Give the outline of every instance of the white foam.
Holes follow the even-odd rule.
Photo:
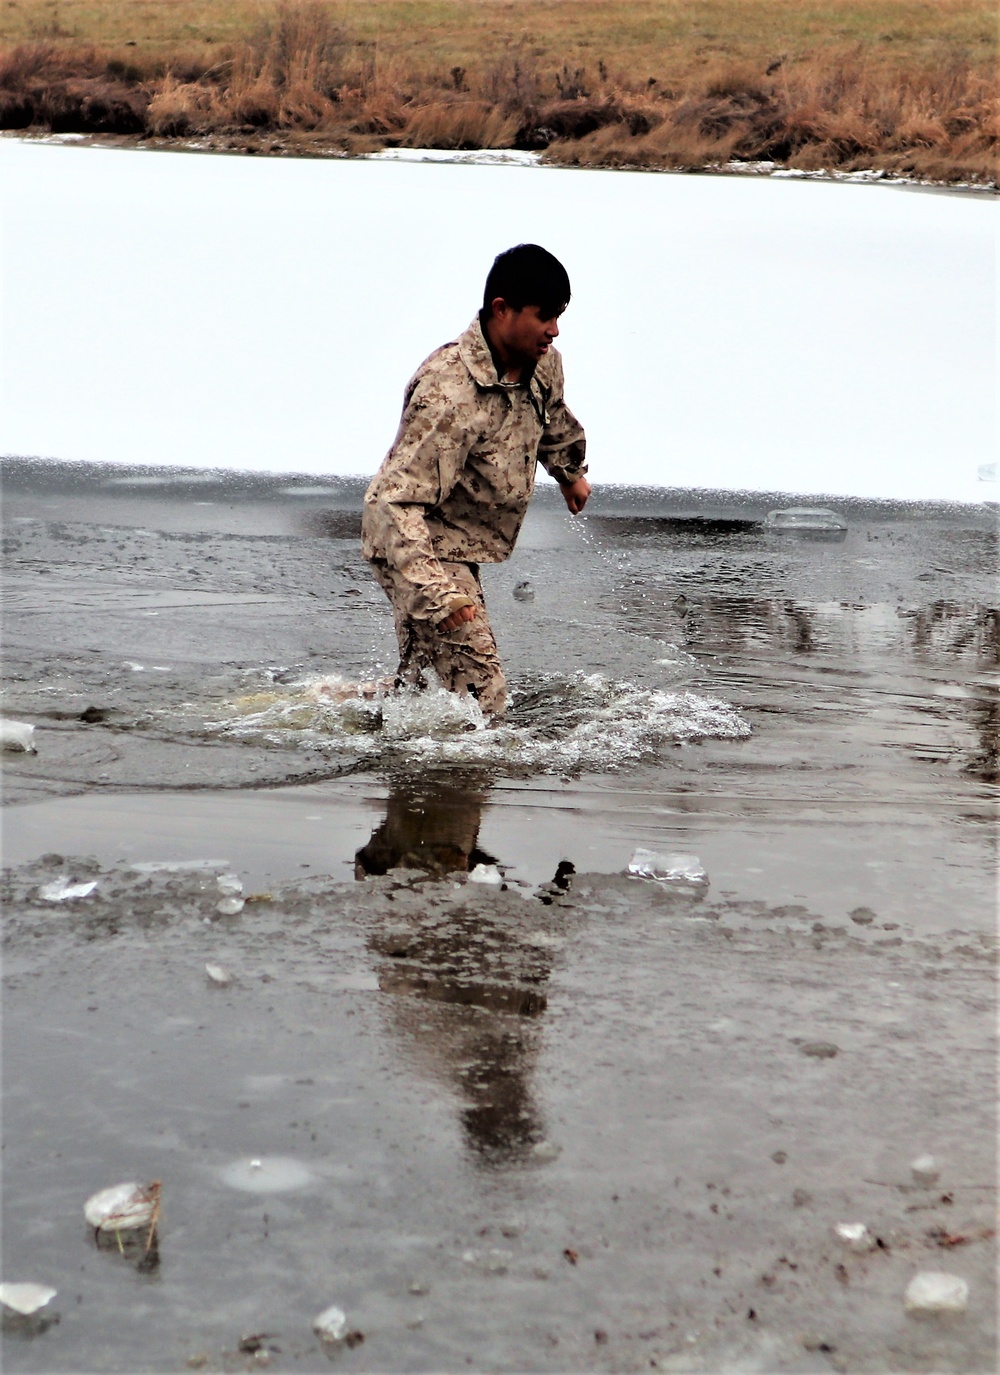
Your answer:
[[[489,728],[475,702],[440,689],[395,694],[369,700],[343,695],[345,684],[338,678],[314,679],[233,705],[233,714],[209,723],[209,729],[227,737],[287,747],[290,735],[310,749],[368,759],[385,758],[428,764],[499,766],[545,773],[581,768],[604,771],[653,757],[670,745],[706,737],[743,738],[751,734],[749,725],[731,704],[689,691],[668,691],[610,679],[601,674],[548,675],[513,689],[508,716],[502,725]]]

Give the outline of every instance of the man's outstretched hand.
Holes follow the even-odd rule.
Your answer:
[[[437,623],[436,628],[438,632],[446,633],[456,630],[462,624],[472,621],[476,615],[476,606],[464,606],[459,608],[444,620]]]
[[[591,492],[591,487],[586,478],[581,477],[569,484],[560,484],[560,488],[567,506],[571,514],[578,514],[583,510]]]

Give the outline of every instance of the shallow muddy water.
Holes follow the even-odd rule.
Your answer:
[[[763,517],[790,498],[600,488],[581,521],[540,491],[513,560],[487,572],[486,593],[515,694],[509,723],[494,733],[437,698],[381,710],[311,698],[316,683],[373,676],[392,664],[390,614],[357,554],[359,483],[10,463],[4,473],[6,716],[35,725],[36,755],[5,754],[5,1277],[56,1287],[45,1331],[7,1323],[4,1368],[23,1371],[256,1370],[261,1361],[239,1341],[260,1334],[275,1370],[375,1370],[978,1371],[993,1368],[995,821],[998,709],[995,512],[985,507],[840,502],[844,537],[812,540],[767,529]],[[95,1245],[81,1217],[87,1195],[125,1179],[164,1181],[157,1253]],[[920,1324],[902,1314],[902,1289],[917,1269],[950,1269],[971,1284],[970,1312],[956,1325]],[[623,874],[635,848],[699,856],[709,884],[676,889]],[[324,1349],[309,1323],[335,1302],[364,1342]],[[870,1256],[847,1255],[831,1240],[834,1223],[864,1219],[884,1243]],[[927,1149],[943,1160],[940,1188],[915,1190],[908,1162]],[[465,881],[475,864],[498,864],[507,889]],[[94,883],[88,896],[52,901],[50,885]]]

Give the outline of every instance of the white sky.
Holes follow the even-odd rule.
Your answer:
[[[0,452],[72,459],[338,474],[371,474],[394,437],[404,383],[424,356],[469,324],[492,256],[517,241],[540,241],[565,261],[575,289],[561,338],[570,404],[587,427],[593,480],[673,486],[971,500],[997,497],[998,487],[977,480],[977,465],[994,461],[996,204],[980,198],[910,192],[877,186],[530,168],[168,154],[31,144],[0,139],[0,190],[3,212],[3,351]]]

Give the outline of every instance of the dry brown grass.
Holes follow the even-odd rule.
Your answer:
[[[0,126],[174,139],[199,135],[254,148],[320,146],[356,151],[387,145],[544,149],[551,160],[582,165],[695,168],[734,161],[766,160],[801,169],[877,168],[942,181],[973,180],[995,184],[999,113],[994,45],[973,0],[962,7],[940,0],[934,8],[904,0],[861,0],[810,11],[798,0],[704,0],[681,7],[676,0],[650,0],[623,8],[616,0],[525,0],[508,4],[367,3],[288,0],[235,7],[247,27],[227,43],[161,41],[115,47],[83,41],[65,27],[74,3],[10,5],[6,8],[43,10],[50,16],[47,35],[0,51]],[[94,34],[105,35],[114,0],[87,8]],[[378,16],[395,16],[390,38],[370,22]],[[205,1],[199,12],[231,15],[234,7]],[[712,26],[727,18],[734,27],[721,37]],[[196,0],[175,0],[173,14]],[[621,28],[605,30],[610,15]]]

